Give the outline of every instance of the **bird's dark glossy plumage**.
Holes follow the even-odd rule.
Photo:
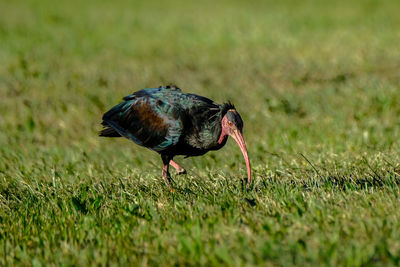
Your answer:
[[[102,124],[104,129],[100,132],[100,136],[111,137],[126,137],[137,144],[148,148],[161,154],[164,163],[163,176],[169,185],[169,176],[168,167],[170,163],[180,174],[186,171],[172,160],[175,155],[196,156],[202,155],[211,150],[217,150],[225,145],[228,135],[232,136],[240,146],[246,161],[250,182],[250,165],[242,134],[243,121],[231,103],[218,104],[207,98],[197,95],[183,92],[175,86],[162,87],[156,88],[143,89],[123,98],[123,102],[117,105],[104,114]]]

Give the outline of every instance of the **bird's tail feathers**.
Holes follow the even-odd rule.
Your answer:
[[[121,137],[121,136],[114,128],[103,122],[104,129],[103,129],[99,132],[99,136],[106,137]]]

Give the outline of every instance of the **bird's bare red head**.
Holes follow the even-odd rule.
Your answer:
[[[222,129],[220,137],[218,141],[221,144],[227,136],[231,136],[236,142],[240,148],[246,163],[248,176],[248,182],[251,183],[251,167],[245,142],[243,136],[243,121],[240,116],[238,112],[234,109],[229,109],[223,117],[221,123]]]

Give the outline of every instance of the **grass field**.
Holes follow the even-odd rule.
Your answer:
[[[400,6],[399,0],[271,1],[144,1],[6,0],[0,2],[0,265],[168,265],[347,265],[400,265]],[[102,114],[134,90],[176,82],[184,91],[204,95],[218,102],[232,100],[245,122],[244,133],[253,167],[254,182],[250,190],[244,186],[245,166],[239,149],[231,139],[223,149],[197,158],[176,158],[189,172],[186,176],[173,176],[177,191],[171,194],[162,182],[160,156],[122,139],[105,139],[97,136]]]

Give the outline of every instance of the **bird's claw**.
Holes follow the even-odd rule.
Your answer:
[[[185,169],[183,168],[179,168],[181,169],[177,169],[176,172],[177,175],[182,175],[187,173]]]

